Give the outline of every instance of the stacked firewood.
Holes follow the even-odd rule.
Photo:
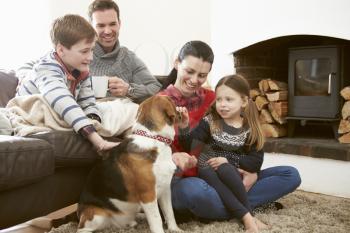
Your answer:
[[[250,96],[254,101],[256,105],[259,112],[259,119],[262,126],[263,131],[266,137],[282,137],[287,135],[286,117],[288,112],[288,104],[287,100],[288,96],[288,87],[287,83],[269,79],[264,79],[258,82],[259,88],[255,88],[250,91]]]
[[[350,86],[346,86],[348,87],[343,88],[340,93],[341,95],[345,100],[345,102],[342,108],[342,118],[339,125],[338,132],[340,135],[340,137],[338,139],[340,143],[350,143]]]

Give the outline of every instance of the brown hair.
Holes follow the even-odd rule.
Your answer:
[[[65,47],[69,49],[75,44],[80,41],[85,39],[89,42],[93,42],[96,37],[96,33],[94,29],[87,20],[82,17],[78,15],[67,14],[67,15],[57,18],[53,23],[50,34],[52,42],[55,46],[59,43]]]
[[[117,15],[118,21],[120,21],[120,13],[118,5],[112,0],[94,0],[89,6],[88,11],[88,15],[91,22],[92,20],[92,14],[96,11],[102,11],[106,10],[113,9],[116,11]]]
[[[242,114],[243,120],[243,125],[244,127],[248,126],[250,130],[249,138],[248,139],[247,144],[249,147],[256,143],[257,150],[262,150],[265,140],[259,120],[258,111],[255,104],[249,96],[250,86],[247,80],[241,75],[236,74],[234,75],[229,75],[222,78],[215,87],[215,92],[219,86],[224,85],[232,89],[240,94],[242,98],[247,98],[248,100],[247,106],[243,110]],[[213,122],[211,126],[211,130],[215,131],[222,130],[222,125],[221,127],[220,123],[221,116],[217,113],[215,104],[213,104],[210,110],[210,113],[213,118]]]
[[[213,64],[214,58],[214,54],[210,46],[204,42],[202,41],[189,41],[181,48],[177,58],[178,61],[181,62],[188,56],[192,56],[203,60],[203,62],[207,62],[211,65]],[[166,89],[167,86],[176,82],[177,76],[178,71],[174,68],[173,68],[168,76],[168,77],[163,83],[162,89]]]

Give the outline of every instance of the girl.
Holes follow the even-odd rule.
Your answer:
[[[199,157],[198,164],[199,177],[203,179],[217,191],[228,211],[237,218],[242,220],[247,232],[258,232],[259,229],[266,229],[268,226],[261,222],[252,216],[251,209],[240,173],[239,168],[249,172],[259,172],[263,161],[263,151],[264,137],[258,119],[258,113],[255,105],[249,97],[249,84],[241,75],[231,75],[223,78],[219,81],[215,89],[216,97],[216,102],[211,108],[208,115],[203,118],[195,129],[190,132],[188,127],[189,117],[186,107],[176,107],[181,114],[182,119],[179,125],[180,131],[179,140],[181,144],[186,150],[190,150],[191,146],[201,144],[206,144]]]

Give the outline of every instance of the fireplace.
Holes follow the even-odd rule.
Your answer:
[[[314,35],[290,35],[271,39],[257,43],[234,52],[234,64],[236,72],[246,77],[253,88],[257,88],[259,80],[266,79],[270,79],[284,82],[288,84],[288,113],[287,117],[288,131],[288,136],[293,137],[296,128],[305,127],[310,129],[303,129],[303,133],[310,133],[314,132],[318,137],[320,128],[327,128],[327,135],[331,135],[336,134],[339,123],[342,100],[339,95],[339,91],[344,87],[350,85],[350,45],[350,41],[338,38]],[[313,126],[318,124],[322,126]]]

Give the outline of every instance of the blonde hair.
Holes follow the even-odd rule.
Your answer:
[[[258,111],[255,104],[249,96],[250,86],[247,80],[241,75],[236,74],[234,75],[229,75],[222,78],[215,87],[216,92],[217,88],[224,85],[232,89],[240,94],[242,98],[247,98],[248,102],[242,113],[243,121],[243,127],[248,126],[250,130],[249,138],[248,139],[247,144],[250,148],[254,144],[256,144],[256,149],[260,150],[264,147],[265,139],[259,119]],[[221,116],[217,113],[215,104],[213,104],[209,112],[212,117],[212,123],[210,127],[213,132],[217,132],[222,130],[222,126],[220,123]]]

